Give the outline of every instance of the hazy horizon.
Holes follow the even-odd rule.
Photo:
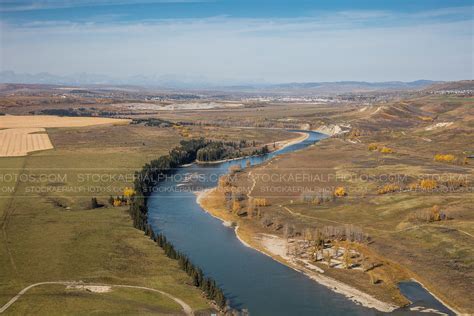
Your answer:
[[[141,84],[146,85],[173,84],[171,83],[207,86],[235,86],[239,85],[260,86],[266,86],[292,84],[305,84],[318,83],[322,84],[353,83],[381,84],[388,83],[403,83],[407,84],[420,82],[444,82],[470,80],[469,78],[456,80],[435,80],[428,78],[421,78],[414,80],[407,81],[397,80],[371,81],[359,80],[355,79],[349,80],[338,80],[330,81],[326,80],[316,81],[273,81],[275,82],[266,81],[250,80],[246,81],[226,80],[213,81],[203,77],[199,78],[188,76],[181,77],[178,75],[170,74],[146,76],[137,74],[125,77],[115,77],[97,73],[74,73],[61,75],[47,72],[35,73],[19,73],[12,70],[2,70],[0,73],[0,83],[37,83],[66,84],[93,84],[93,82],[98,84],[137,85]],[[12,77],[24,78],[20,80],[7,80]]]
[[[225,84],[358,81],[375,82],[399,81],[408,82],[418,80],[453,81],[473,78],[472,30],[473,8],[471,1],[380,1],[372,0],[356,3],[345,0],[318,3],[304,0],[291,1],[171,0],[106,0],[99,4],[90,0],[74,1],[44,0],[7,0],[0,3],[1,56],[0,70],[34,74],[45,72],[58,76],[69,76],[83,73],[114,78],[127,78],[135,76],[191,82],[221,83]]]

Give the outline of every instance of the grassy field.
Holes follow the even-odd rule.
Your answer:
[[[169,299],[157,293],[134,289],[129,289],[119,288],[107,293],[96,293],[78,290],[69,290],[61,285],[49,285],[41,287],[34,288],[12,306],[8,313],[22,315],[28,314],[43,315],[62,315],[66,314],[83,315],[88,315],[95,313],[114,315],[121,314],[137,314],[144,315],[169,314],[173,315],[180,312],[181,306]]]
[[[54,146],[53,150],[39,152],[23,157],[0,158],[2,169],[2,190],[0,201],[2,224],[0,284],[0,305],[4,304],[25,287],[33,283],[48,281],[82,281],[88,283],[122,284],[143,286],[165,291],[183,300],[197,312],[209,313],[212,309],[200,291],[190,284],[190,279],[178,266],[177,262],[166,257],[161,250],[140,231],[133,228],[125,207],[112,207],[106,203],[110,195],[121,195],[125,187],[131,185],[130,175],[145,163],[166,153],[182,139],[174,129],[126,125],[116,126],[102,126],[75,128],[51,128],[47,130]],[[171,300],[158,294],[132,289],[115,289],[103,294],[66,290],[64,286],[49,285],[33,288],[9,308],[8,312],[14,314],[60,314],[64,313],[87,314],[91,311],[110,314],[127,313],[180,313],[181,307]],[[285,139],[286,133],[253,131],[245,133],[246,137],[260,141]],[[92,196],[106,206],[92,210],[90,204]],[[9,173],[25,176],[25,181],[14,181],[6,177]],[[9,192],[8,187],[16,188],[14,193]],[[235,132],[236,139],[242,136]]]

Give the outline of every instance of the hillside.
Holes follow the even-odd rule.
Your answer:
[[[470,97],[442,96],[424,96],[389,104],[375,105],[371,108],[358,107],[350,111],[334,113],[324,118],[325,123],[351,125],[349,132],[329,138],[306,150],[285,155],[265,164],[237,174],[236,178],[223,183],[219,190],[209,193],[203,203],[209,211],[239,226],[239,234],[246,242],[291,266],[303,269],[323,269],[324,273],[393,304],[404,304],[404,298],[400,296],[397,285],[399,281],[414,278],[455,309],[467,313],[474,312],[472,292],[474,252],[471,246],[474,234],[473,202],[474,162],[467,157],[473,153],[472,141],[474,110],[474,99]],[[319,259],[313,262],[307,255],[314,237],[314,230],[351,232],[353,237],[328,237]],[[341,266],[341,258],[334,254],[337,250],[353,252],[350,261],[363,268],[329,268],[325,258],[332,251],[332,265]],[[226,207],[223,192],[239,192],[240,187],[243,191],[238,197],[239,204]],[[312,125],[317,126],[322,118],[318,118]],[[269,181],[264,179],[287,179]]]

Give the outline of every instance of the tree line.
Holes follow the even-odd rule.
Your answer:
[[[142,169],[135,174],[134,188],[135,194],[131,199],[129,211],[134,227],[141,230],[161,247],[170,259],[178,260],[180,268],[188,274],[193,279],[193,285],[200,288],[206,295],[210,299],[214,300],[218,306],[223,310],[226,306],[226,298],[222,290],[212,278],[205,277],[201,269],[197,267],[191,262],[187,256],[177,251],[174,247],[166,238],[163,234],[156,235],[148,221],[148,215],[147,200],[151,193],[154,186],[156,186],[164,176],[172,174],[176,168],[182,165],[190,163],[196,160],[197,152],[209,144],[209,142],[200,137],[200,139],[184,140],[180,142],[180,145],[171,150],[168,154],[151,161],[143,166]]]
[[[255,141],[249,142],[245,140],[241,140],[240,142],[230,142],[214,141],[210,141],[208,145],[203,148],[199,149],[197,153],[197,160],[204,162],[208,162],[226,159],[231,159],[243,157],[248,156],[254,156],[261,155],[269,153],[269,148],[265,145],[260,148],[253,148],[256,146]]]
[[[83,108],[69,108],[67,109],[44,109],[39,111],[38,113],[44,115],[54,115],[64,117],[110,117],[118,115],[120,113],[108,111],[99,111],[94,108],[87,109]]]
[[[144,124],[145,126],[154,127],[169,127],[174,125],[172,122],[165,120],[157,118],[142,118],[136,119],[138,118],[133,118],[131,124]]]
[[[192,279],[193,285],[200,288],[206,295],[208,299],[214,300],[221,309],[225,308],[226,304],[226,299],[223,292],[213,279],[204,276],[202,270],[194,265],[185,254],[182,253],[175,250],[172,244],[160,233],[156,237],[150,227],[150,237],[156,242],[158,246],[162,248],[167,256],[178,261],[179,267],[189,275]]]

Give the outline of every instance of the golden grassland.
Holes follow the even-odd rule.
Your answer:
[[[358,128],[359,132],[324,140],[305,150],[280,156],[271,161],[237,174],[237,187],[253,198],[265,199],[268,206],[259,207],[261,214],[279,223],[297,227],[300,232],[309,227],[316,227],[353,225],[360,228],[371,237],[371,243],[361,245],[365,252],[383,264],[371,271],[382,282],[375,284],[370,283],[368,273],[341,269],[324,269],[326,274],[353,286],[382,300],[399,304],[407,301],[398,293],[397,282],[414,277],[446,303],[461,312],[470,313],[474,312],[473,275],[474,251],[472,247],[474,228],[473,162],[464,159],[472,148],[473,98],[456,98],[425,97],[406,101],[414,108],[402,113],[407,115],[419,108],[441,121],[456,121],[449,127],[426,131],[426,126],[433,123],[414,118],[407,126],[381,124],[376,121],[394,110],[389,106],[377,112],[375,117],[359,117],[360,111],[355,112],[351,123]],[[265,250],[259,242],[258,235],[264,233],[283,236],[283,229],[262,225],[259,218],[239,215],[227,209],[221,193],[214,192],[201,201],[204,206],[223,219],[237,223],[242,239],[259,249]],[[332,197],[315,203],[302,200],[302,191],[310,191],[316,196],[321,192]],[[446,220],[425,221],[423,216],[434,209],[446,214]],[[437,161],[432,158],[438,153],[449,154],[459,158],[455,162]],[[343,188],[346,194],[332,199],[336,188]],[[351,116],[345,113],[332,118],[350,120]],[[312,175],[312,179],[298,178],[298,174]],[[391,148],[381,153],[374,148]],[[454,120],[462,112],[462,119]],[[242,210],[247,206],[242,202]]]

